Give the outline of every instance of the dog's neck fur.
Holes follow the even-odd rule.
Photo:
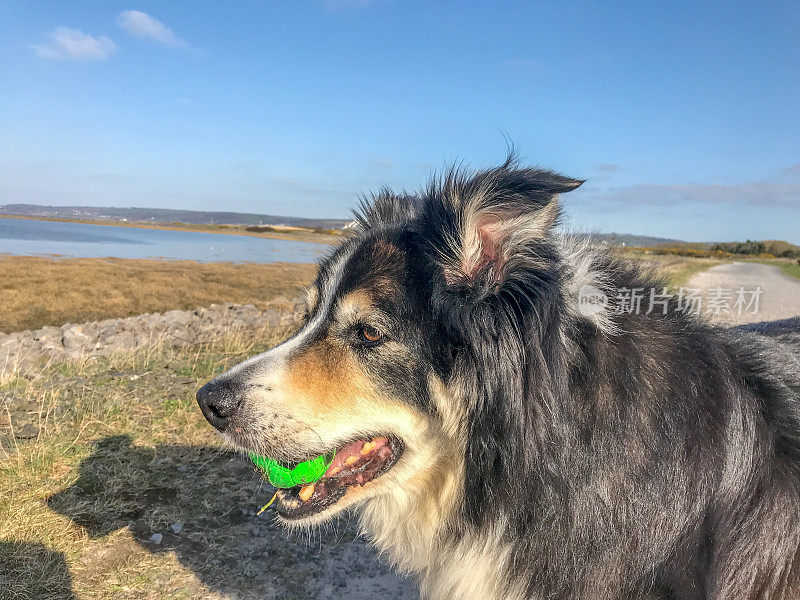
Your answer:
[[[419,582],[423,597],[432,600],[447,600],[455,598],[480,598],[488,600],[512,600],[525,598],[524,591],[508,590],[509,581],[506,576],[513,551],[512,544],[502,539],[504,531],[498,527],[483,532],[471,527],[468,531],[456,531],[454,524],[462,521],[456,518],[464,491],[464,448],[452,445],[452,439],[463,439],[456,431],[465,425],[457,420],[457,411],[452,411],[458,392],[447,390],[439,380],[430,383],[441,421],[439,431],[428,431],[420,435],[411,462],[407,467],[414,474],[396,487],[397,492],[372,498],[361,511],[361,526],[363,531],[394,566],[403,572],[412,574]]]
[[[384,495],[370,500],[361,513],[361,528],[383,554],[401,571],[413,574],[419,581],[423,596],[431,600],[442,600],[456,598],[482,598],[488,600],[507,600],[522,598],[522,594],[509,593],[505,576],[513,549],[500,540],[502,531],[484,531],[456,532],[447,530],[453,522],[452,515],[459,509],[458,500],[463,490],[463,459],[456,461],[454,456],[439,456],[440,462],[431,456],[430,466],[405,483],[401,493]],[[442,463],[449,466],[445,469],[441,468]]]

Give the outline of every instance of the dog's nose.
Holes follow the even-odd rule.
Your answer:
[[[205,417],[217,430],[224,431],[240,408],[243,400],[243,396],[232,383],[226,380],[212,380],[197,391],[196,398]]]

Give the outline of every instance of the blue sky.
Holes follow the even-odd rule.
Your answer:
[[[168,207],[334,217],[346,216],[357,195],[384,184],[414,190],[432,171],[458,159],[478,168],[502,161],[508,134],[527,163],[550,167],[588,182],[565,199],[568,222],[576,229],[640,233],[692,240],[780,238],[800,243],[800,2],[673,2],[467,3],[336,0],[313,2],[23,2],[0,2],[0,202]]]

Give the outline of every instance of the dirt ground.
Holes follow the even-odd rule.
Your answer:
[[[713,320],[728,324],[740,324],[783,319],[800,315],[800,281],[783,273],[777,266],[748,262],[733,262],[713,267],[694,276],[689,282],[689,287],[702,289],[707,299],[714,290],[723,290],[717,294],[731,294],[720,306],[728,309],[710,313],[707,305],[705,311]],[[748,291],[761,290],[756,303],[750,309],[740,310],[735,308],[739,288]],[[750,303],[751,298],[749,294],[745,300]]]

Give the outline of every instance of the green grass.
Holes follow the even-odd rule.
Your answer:
[[[687,285],[688,283],[695,275],[721,263],[721,262],[714,259],[690,258],[686,262],[677,267],[671,273],[669,277],[669,282],[672,288],[677,288]]]
[[[644,268],[652,270],[665,277],[669,287],[674,288],[685,286],[694,275],[714,266],[722,264],[722,260],[711,258],[703,258],[675,255],[665,255],[646,253],[630,249],[618,249],[618,253],[621,257],[636,263]]]
[[[798,264],[797,259],[777,258],[773,258],[741,257],[734,260],[741,262],[753,262],[772,266],[776,266],[786,275],[791,277],[800,279],[800,264]]]
[[[781,259],[776,259],[772,260],[768,259],[758,259],[754,262],[778,266],[781,271],[788,276],[800,279],[800,265],[795,260]]]
[[[779,265],[780,269],[787,275],[800,279],[800,264],[795,262],[793,263],[783,263]]]

